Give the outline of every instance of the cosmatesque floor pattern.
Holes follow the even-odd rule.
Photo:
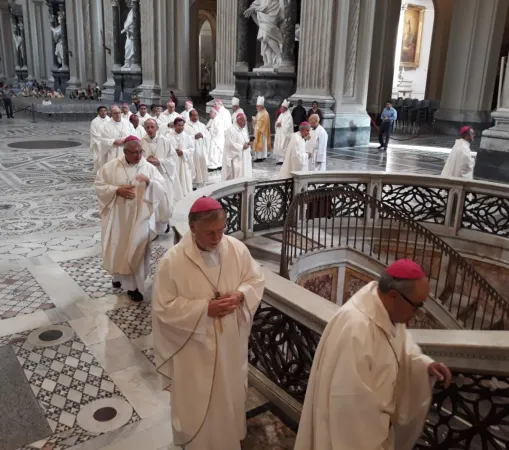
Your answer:
[[[0,120],[0,299],[0,346],[11,346],[52,433],[39,442],[26,442],[18,449],[27,450],[118,450],[174,450],[169,422],[170,396],[161,391],[155,370],[151,334],[150,298],[152,281],[157,263],[172,243],[172,235],[162,236],[151,245],[152,256],[145,303],[133,304],[121,289],[113,289],[109,275],[102,269],[98,206],[93,187],[92,162],[89,151],[88,122],[39,122],[34,124],[20,116],[12,121]],[[439,173],[447,156],[446,152],[395,147],[382,154],[372,147],[330,151],[328,167],[337,170],[411,172],[427,174]],[[294,428],[280,419],[266,399],[250,387],[248,402],[248,435],[243,449],[292,450],[295,438]],[[254,176],[262,181],[276,177],[279,169],[272,157],[263,162],[254,164]],[[0,449],[15,449],[0,436]],[[210,183],[218,182],[220,173],[210,173]],[[51,141],[58,141],[58,150],[51,146]]]

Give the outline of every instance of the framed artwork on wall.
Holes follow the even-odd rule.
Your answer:
[[[413,68],[419,67],[424,19],[425,7],[409,4],[405,12],[404,17],[403,32],[401,48],[400,67]]]

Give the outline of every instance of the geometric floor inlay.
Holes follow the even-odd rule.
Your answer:
[[[143,336],[151,335],[152,329],[151,302],[145,301],[135,305],[121,308],[106,312],[106,314],[123,332],[130,340],[133,340]]]
[[[35,338],[28,339],[29,335],[37,335],[37,331],[32,330],[1,338],[0,342],[9,343],[14,350],[38,402],[44,410],[46,418],[53,432],[52,436],[42,441],[23,446],[22,450],[34,449],[55,450],[62,450],[87,441],[103,433],[140,420],[138,414],[134,411],[120,391],[79,338],[66,323],[60,323],[53,334],[59,343],[53,346],[48,346],[51,333],[47,333],[51,327],[42,328],[38,336],[45,346],[37,346],[33,344]],[[110,414],[103,416],[104,428],[96,427],[94,432],[89,431],[92,424],[101,420],[101,412],[109,408]],[[66,328],[71,331],[62,333]]]
[[[14,317],[20,315],[30,314],[37,310],[44,310],[56,308],[46,293],[27,269],[18,271],[11,271],[0,273],[0,320]]]

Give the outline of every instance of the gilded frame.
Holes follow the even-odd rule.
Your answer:
[[[410,3],[405,11],[404,18],[403,33],[401,45],[400,67],[411,68],[415,69],[419,67],[422,42],[422,35],[423,31],[425,7],[411,4]],[[405,28],[408,20],[412,24],[418,23],[414,39],[413,38],[415,48],[411,52],[411,57],[405,56],[409,53],[405,48]]]

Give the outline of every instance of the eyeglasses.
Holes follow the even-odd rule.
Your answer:
[[[138,151],[137,152],[131,151],[126,149],[125,151],[126,151],[130,154],[134,156],[142,156],[145,152],[144,150]]]
[[[398,291],[394,291],[396,292],[409,304],[416,310],[417,310],[423,307],[424,306],[424,302],[416,303],[413,302],[409,299],[405,295]]]

